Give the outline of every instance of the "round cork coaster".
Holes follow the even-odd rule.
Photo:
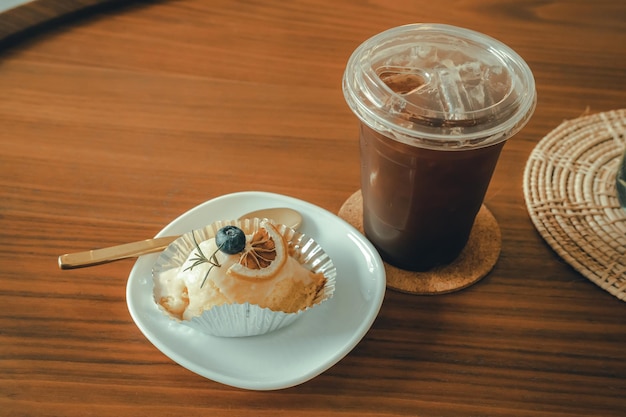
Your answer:
[[[467,244],[457,259],[448,265],[435,268],[425,272],[418,272],[403,270],[384,262],[388,288],[398,291],[412,294],[431,295],[449,293],[463,289],[477,282],[489,273],[497,261],[501,248],[501,237],[499,225],[494,217],[487,207],[483,205],[477,216]],[[339,211],[339,216],[363,233],[363,224],[362,195],[360,190],[349,197]]]

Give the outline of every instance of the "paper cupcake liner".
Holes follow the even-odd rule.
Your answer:
[[[227,304],[216,306],[189,320],[181,320],[173,316],[154,300],[164,314],[183,325],[214,336],[237,337],[261,335],[287,326],[332,297],[335,291],[336,269],[331,259],[313,239],[284,225],[278,225],[278,229],[288,243],[290,255],[307,269],[315,273],[322,273],[326,279],[325,287],[314,301],[312,306],[295,313],[288,313],[272,310],[248,303],[240,304]],[[219,221],[205,227],[183,235],[169,245],[167,249],[159,256],[152,270],[154,283],[161,274],[177,272],[196,247],[195,241],[202,241],[214,238],[218,230],[227,225],[233,225],[241,228],[247,236],[258,230],[263,219],[255,218],[251,219]]]
[[[202,332],[216,336],[227,337],[240,337],[253,336],[268,333],[287,326],[291,324],[313,307],[296,313],[291,313],[277,312],[248,303],[243,304],[230,304],[217,306],[205,311],[201,316],[198,316],[186,321],[181,321],[181,324]]]

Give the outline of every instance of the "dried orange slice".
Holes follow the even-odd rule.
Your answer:
[[[288,254],[288,246],[286,240],[275,225],[269,222],[265,221],[260,224],[258,229],[247,243],[238,263],[234,264],[229,268],[228,273],[240,278],[257,279],[268,279],[274,277],[284,266],[287,260]]]

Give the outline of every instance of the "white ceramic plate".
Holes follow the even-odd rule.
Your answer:
[[[303,383],[327,370],[348,354],[367,333],[379,311],[385,294],[386,283],[384,267],[381,258],[371,244],[353,227],[332,213],[304,201],[276,194],[261,192],[243,192],[227,195],[205,202],[177,218],[156,236],[181,234],[219,220],[233,219],[253,210],[274,207],[289,207],[299,210],[303,216],[303,223],[299,230],[315,239],[331,257],[337,269],[335,296],[288,327],[260,336],[237,338],[222,338],[201,333],[168,319],[153,302],[151,269],[159,254],[146,255],[139,258],[131,271],[127,285],[127,303],[131,316],[146,338],[167,356],[180,365],[202,376],[227,385],[251,390],[270,390],[286,388]]]

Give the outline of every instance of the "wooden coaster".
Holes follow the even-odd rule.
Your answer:
[[[448,265],[435,268],[425,272],[418,272],[403,270],[384,262],[387,279],[387,287],[404,293],[427,295],[443,294],[460,290],[474,284],[489,273],[497,261],[501,248],[501,235],[499,226],[495,218],[484,204],[477,216],[467,244],[457,259]],[[339,211],[339,216],[363,233],[363,206],[361,191],[359,190],[349,197]]]

